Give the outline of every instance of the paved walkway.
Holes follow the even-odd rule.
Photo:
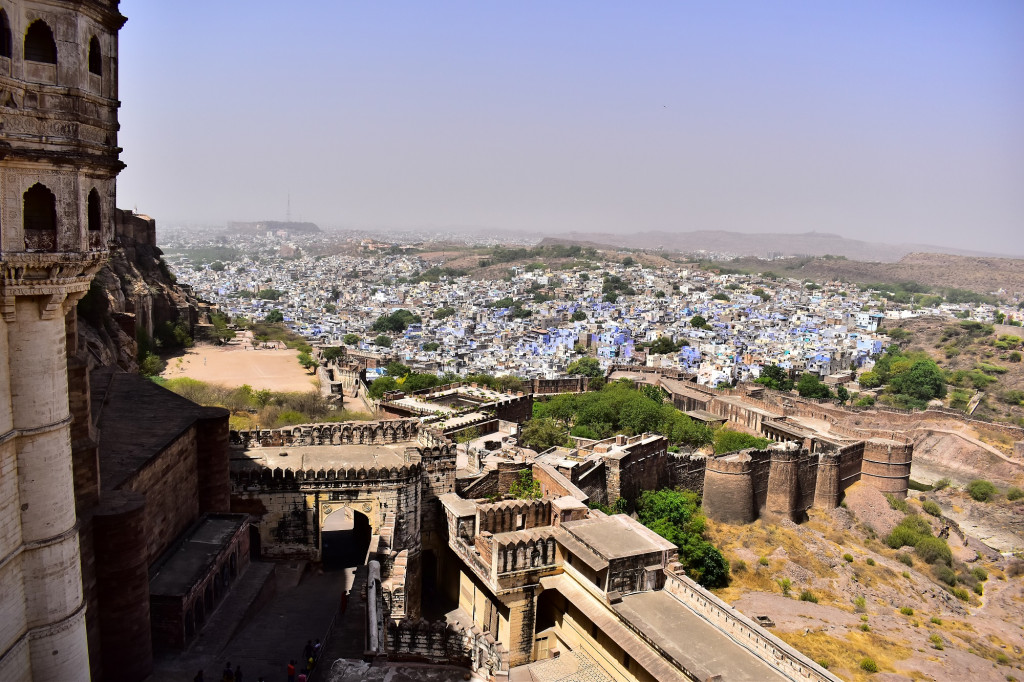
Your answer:
[[[226,662],[230,661],[233,666],[240,665],[246,682],[256,682],[262,675],[269,682],[286,680],[286,669],[289,659],[300,661],[306,641],[324,637],[337,610],[346,577],[343,572],[307,573],[297,581],[290,580],[286,564],[278,581],[277,592],[257,613],[250,615],[247,622],[239,623],[235,633],[226,641],[211,632],[181,655],[158,660],[150,682],[176,682],[192,680],[198,670],[202,669],[207,680],[218,680]],[[223,622],[243,617],[248,609],[233,605],[230,596],[216,610],[207,625],[217,626],[222,608],[225,612]],[[241,613],[227,613],[240,608]]]

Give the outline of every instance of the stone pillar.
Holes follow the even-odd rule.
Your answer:
[[[99,625],[102,661],[102,679],[114,682],[141,680],[151,674],[153,663],[150,618],[149,583],[145,526],[145,496],[129,491],[113,491],[106,493],[93,518],[93,539],[97,565],[96,577],[99,607]]]
[[[230,512],[229,431],[229,412],[224,408],[209,407],[203,408],[201,416],[196,423],[197,466],[199,505],[200,514],[212,512]]]
[[[17,451],[11,404],[9,366],[6,361],[0,361],[0,557],[6,557],[14,554],[22,542],[19,520],[21,514],[17,470]],[[21,636],[26,630],[24,612],[19,608],[23,598],[23,573],[20,561],[16,559],[0,567],[0,614],[3,624],[0,628],[0,680],[31,681],[31,669],[27,639]],[[0,360],[8,357],[8,335],[9,327],[4,318],[0,316]]]
[[[20,554],[32,675],[36,679],[76,680],[88,675],[89,666],[71,454],[64,315],[61,309],[63,294],[45,296],[16,296],[7,324],[11,406],[16,443],[22,550]]]
[[[532,586],[499,598],[509,610],[509,649],[511,666],[521,665],[530,662],[533,654],[534,634],[536,619],[536,586]]]

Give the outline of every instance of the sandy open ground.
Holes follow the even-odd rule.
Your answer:
[[[187,377],[206,382],[234,387],[247,384],[256,389],[266,389],[285,392],[307,392],[317,388],[316,378],[300,366],[297,361],[298,351],[291,349],[246,349],[232,343],[226,346],[203,345],[187,349],[184,355],[168,358],[166,369],[160,376],[168,379]]]

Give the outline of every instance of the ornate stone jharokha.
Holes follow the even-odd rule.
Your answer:
[[[117,0],[65,1],[3,0],[0,9],[0,189],[0,593],[5,594],[0,642],[0,680],[88,680],[90,669],[72,458],[67,355],[68,326],[74,330],[74,304],[88,291],[93,274],[102,266],[113,230],[116,176],[122,167],[117,146],[117,34],[124,21],[117,8]]]

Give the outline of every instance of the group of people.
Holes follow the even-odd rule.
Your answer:
[[[309,676],[315,666],[320,654],[322,646],[320,639],[308,640],[303,649],[303,659],[301,664],[292,659],[287,666],[287,682],[307,682]],[[227,662],[223,671],[220,682],[244,682],[241,666],[232,667],[231,662]],[[203,670],[199,670],[193,682],[205,682]],[[260,676],[256,682],[265,682],[265,678]]]
[[[223,671],[221,678],[221,682],[244,682],[243,673],[240,665],[233,667],[230,662],[227,662]],[[194,682],[205,682],[204,674],[203,670],[199,670],[194,678]],[[265,678],[260,676],[256,682],[265,682]]]
[[[306,682],[318,660],[323,646],[319,638],[314,641],[309,639],[303,649],[303,659],[300,665],[293,658],[289,663],[287,667],[287,676],[288,682]]]

